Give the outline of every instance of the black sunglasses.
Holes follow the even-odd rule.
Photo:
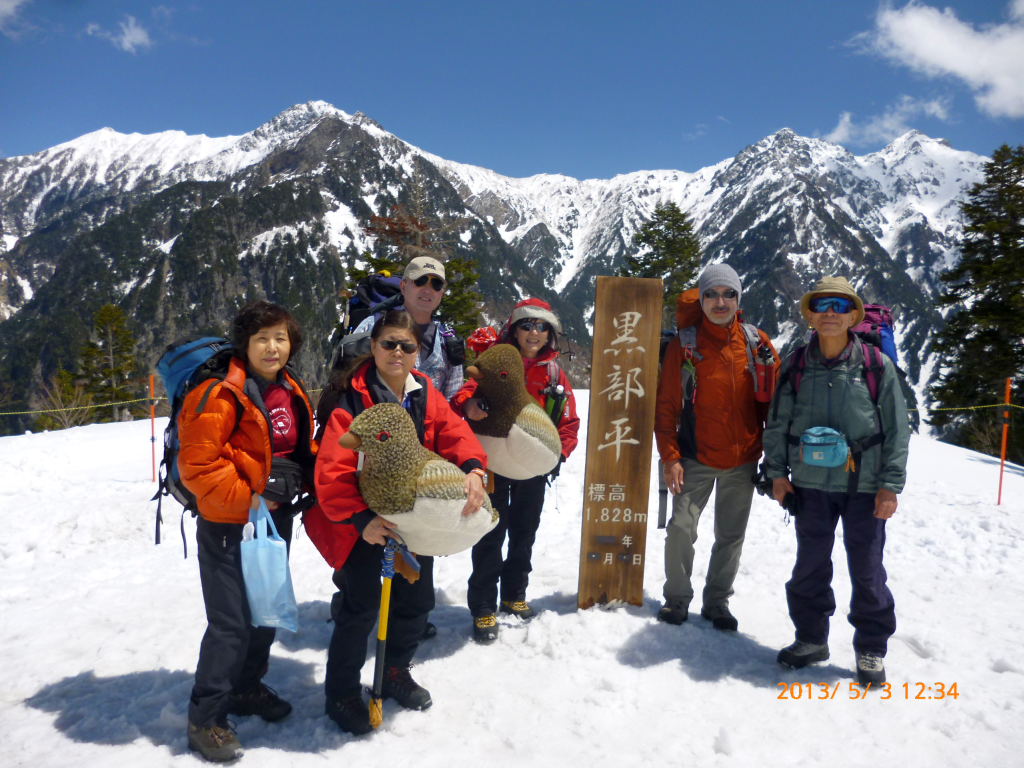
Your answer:
[[[429,280],[432,289],[439,292],[445,288],[445,281],[439,277],[424,275],[415,279],[413,282],[416,287],[422,287],[426,285]]]
[[[551,327],[550,323],[543,321],[537,321],[525,320],[519,322],[516,327],[529,332],[535,331],[542,332],[548,331]]]
[[[382,348],[388,351],[393,351],[400,346],[403,353],[407,354],[411,354],[417,351],[419,347],[414,342],[393,340],[394,339],[386,339],[378,342]]]
[[[735,299],[739,293],[735,290],[729,289],[720,293],[713,290],[706,290],[703,294],[704,298],[714,300],[716,300],[720,297],[727,299]]]

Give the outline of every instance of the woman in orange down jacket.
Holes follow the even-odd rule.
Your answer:
[[[197,527],[198,561],[208,624],[202,643],[189,707],[188,746],[210,761],[232,760],[242,754],[241,746],[227,724],[227,715],[257,715],[270,722],[289,715],[293,707],[262,683],[276,629],[252,626],[241,566],[242,529],[271,480],[274,487],[286,486],[298,493],[303,485],[312,489],[315,454],[312,407],[300,381],[284,366],[298,353],[302,343],[302,329],[285,307],[259,300],[242,308],[232,323],[231,336],[234,352],[222,381],[197,386],[186,396],[178,420],[180,447],[177,464],[183,485],[197,497],[199,516]],[[294,510],[290,502],[266,501],[279,534],[290,543]]]

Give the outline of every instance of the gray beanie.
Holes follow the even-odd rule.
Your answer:
[[[717,286],[723,286],[737,290],[737,305],[742,297],[742,284],[739,276],[733,268],[725,264],[714,264],[709,266],[700,274],[698,285],[699,292],[702,298],[704,291]]]

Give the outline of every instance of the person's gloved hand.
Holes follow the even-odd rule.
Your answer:
[[[565,456],[560,456],[558,464],[547,474],[547,484],[550,485],[553,480],[559,476],[561,466],[566,461]]]

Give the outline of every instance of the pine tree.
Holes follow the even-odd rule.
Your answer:
[[[125,316],[122,310],[114,305],[108,304],[100,308],[94,317],[93,337],[82,350],[82,378],[86,393],[91,395],[96,406],[111,405],[112,420],[117,421],[121,418],[121,408],[118,404],[133,399],[130,389],[130,379],[134,366],[134,351],[135,341],[125,327]]]
[[[445,264],[447,285],[446,292],[436,312],[442,321],[452,326],[456,333],[464,339],[477,328],[479,309],[482,298],[474,289],[478,279],[477,264],[475,260],[454,257],[447,260]]]
[[[687,213],[681,211],[675,203],[669,202],[656,208],[652,219],[641,227],[633,237],[633,245],[637,250],[625,256],[625,263],[618,274],[627,277],[659,278],[665,281],[663,323],[668,327],[672,327],[676,300],[679,294],[692,284],[699,272],[701,255],[701,245]]]
[[[934,347],[939,354],[941,374],[930,392],[936,407],[961,409],[1004,402],[1006,378],[1011,378],[1011,403],[1024,406],[1024,145],[1013,149],[1003,144],[985,167],[985,180],[973,186],[961,207],[965,232],[959,263],[940,277],[947,287],[937,302],[940,307],[953,307],[943,331],[937,335]],[[995,407],[977,410],[936,411],[930,423],[940,428],[950,441],[994,456],[1000,452],[1002,428]],[[1006,458],[1017,463],[1024,463],[1024,435],[1011,424]],[[1019,416],[1014,423],[1024,426]]]

